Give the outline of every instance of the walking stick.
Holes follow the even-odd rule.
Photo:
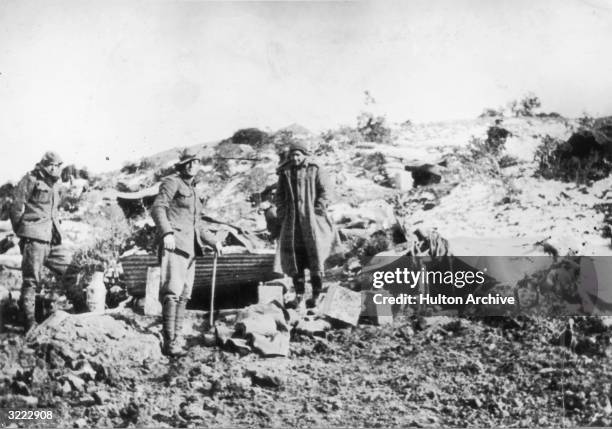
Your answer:
[[[214,302],[216,282],[216,277],[217,265],[218,253],[214,251],[213,260],[213,269],[212,276],[211,293],[210,304],[209,323],[211,331],[214,327]]]

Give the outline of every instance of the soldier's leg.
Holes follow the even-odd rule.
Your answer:
[[[195,275],[195,258],[192,258],[189,262],[187,268],[184,287],[182,294],[179,296],[176,313],[175,326],[176,324],[175,331],[176,329],[175,339],[180,347],[182,343],[183,328],[187,302],[191,299]]]
[[[286,304],[287,308],[297,309],[301,306],[304,299],[305,287],[305,277],[304,270],[295,274],[292,278],[293,284],[295,292],[295,298],[287,303]]]
[[[45,261],[50,249],[49,244],[22,238],[20,245],[22,256],[22,274],[23,280],[21,292],[20,303],[24,326],[26,333],[35,323],[35,308],[36,294],[42,275],[42,271]]]
[[[312,297],[307,304],[308,307],[315,307],[322,290],[323,278],[323,272],[311,270],[310,275],[311,282],[312,288]]]
[[[295,308],[299,306],[303,300],[305,292],[305,270],[307,267],[307,255],[301,229],[299,223],[296,223],[294,237],[294,249],[297,271],[292,277],[296,296],[296,301],[294,304]]]
[[[63,281],[63,277],[67,270],[70,265],[72,258],[72,252],[62,245],[51,245],[49,253],[45,261],[45,266],[53,272],[57,277],[60,282]]]
[[[163,338],[164,336],[164,353],[172,356],[176,355],[172,347],[176,334],[176,314],[179,297],[181,296],[185,282],[187,259],[173,252],[163,250],[160,274],[161,279],[160,296],[162,304]]]

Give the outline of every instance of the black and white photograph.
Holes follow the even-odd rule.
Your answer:
[[[0,428],[162,428],[612,427],[612,0],[207,1],[203,0],[0,0]]]

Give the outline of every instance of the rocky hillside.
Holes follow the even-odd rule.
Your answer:
[[[335,203],[330,207],[331,215],[339,227],[358,221],[366,221],[373,228],[387,228],[400,221],[408,231],[418,228],[434,228],[451,241],[466,237],[499,239],[550,240],[564,253],[570,249],[582,255],[606,255],[610,253],[609,239],[600,236],[604,215],[600,206],[608,200],[604,193],[610,186],[612,179],[563,181],[538,177],[539,162],[536,158],[546,139],[567,140],[577,128],[577,123],[561,118],[530,118],[507,118],[498,126],[509,133],[499,150],[488,148],[487,131],[495,126],[495,118],[431,124],[404,124],[389,128],[385,136],[369,135],[356,129],[342,128],[316,136],[297,126],[237,145],[230,139],[217,144],[200,147],[203,163],[199,191],[207,199],[206,214],[253,231],[266,229],[261,209],[266,207],[266,187],[275,183],[279,149],[288,139],[297,137],[309,141],[317,159],[331,171],[336,185]],[[106,188],[135,191],[152,186],[168,171],[178,155],[176,151],[147,158],[121,173],[107,176],[104,180]],[[412,172],[425,166],[426,183],[415,182]],[[440,179],[428,180],[431,165]],[[374,137],[376,141],[368,141],[367,137]]]
[[[0,272],[0,302],[12,290],[12,307],[3,309],[9,332],[0,333],[0,406],[16,405],[54,408],[59,426],[269,427],[424,426],[560,426],[612,424],[611,330],[609,317],[577,317],[572,344],[563,344],[565,320],[538,316],[461,318],[438,315],[423,317],[406,312],[388,326],[326,324],[327,330],[292,330],[289,357],[267,359],[214,346],[201,334],[208,329],[201,313],[190,312],[188,334],[189,355],[173,362],[161,355],[159,346],[160,318],[142,316],[122,307],[101,315],[58,312],[25,338],[15,323],[14,299],[20,284],[19,269],[5,269]],[[271,247],[264,214],[270,203],[282,146],[295,137],[307,141],[319,162],[331,171],[337,194],[329,210],[343,244],[329,260],[328,279],[352,288],[356,274],[378,252],[403,249],[415,230],[437,230],[457,255],[545,255],[553,250],[558,255],[609,255],[611,251],[607,194],[612,178],[605,177],[605,161],[559,151],[578,128],[579,123],[557,117],[483,118],[471,121],[387,126],[382,119],[371,116],[354,128],[346,127],[315,135],[296,125],[273,133],[244,129],[222,142],[197,146],[203,161],[197,190],[206,200],[206,213],[213,228],[220,221],[252,233],[256,246]],[[113,307],[124,298],[115,263],[121,254],[152,252],[154,232],[148,212],[159,179],[170,172],[179,152],[171,150],[125,165],[123,169],[87,181],[86,192],[75,192],[62,214],[68,242],[76,251],[80,280],[66,290],[71,300],[86,283],[87,276],[94,268],[105,268]],[[17,268],[19,253],[12,238],[6,238],[0,260]],[[55,294],[53,306],[73,310],[72,303]],[[44,281],[51,291],[59,289],[51,277]],[[229,316],[220,321],[230,327],[235,320]],[[1,231],[6,237],[10,228],[4,221]]]

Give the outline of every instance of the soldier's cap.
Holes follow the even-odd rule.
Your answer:
[[[297,141],[292,141],[288,146],[289,152],[295,151],[299,151],[305,154],[305,155],[309,155],[310,153],[309,149],[306,143],[302,141],[296,140]]]
[[[43,165],[57,164],[61,164],[64,162],[63,161],[60,156],[56,152],[52,151],[48,151],[46,152],[45,152],[40,162]]]
[[[175,167],[179,167],[182,166],[187,163],[196,160],[200,160],[197,156],[197,151],[193,149],[189,148],[184,149],[179,155],[179,160],[176,164],[175,162]]]

